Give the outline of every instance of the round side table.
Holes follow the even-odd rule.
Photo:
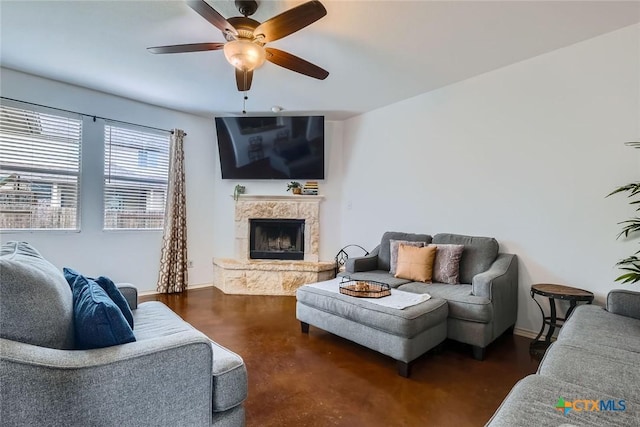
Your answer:
[[[531,286],[530,295],[539,307],[542,314],[543,320],[542,326],[539,333],[530,345],[530,353],[540,359],[551,343],[551,339],[556,328],[561,328],[564,323],[569,317],[579,302],[585,302],[590,305],[594,299],[594,294],[588,291],[568,286],[555,284],[536,284]],[[570,306],[564,318],[557,317],[556,300],[565,300],[570,302]],[[550,315],[546,317],[542,307],[535,297],[536,294],[549,299]],[[539,340],[543,333],[545,326],[548,326],[548,331],[544,340]]]

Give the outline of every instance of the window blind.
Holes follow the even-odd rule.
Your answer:
[[[104,134],[105,146],[104,169],[104,229],[163,229],[168,182],[170,138],[168,134],[145,131],[106,124]]]
[[[65,116],[2,104],[0,108],[0,229],[6,230],[17,229],[64,229],[75,230],[79,229],[79,183],[81,155],[82,121],[80,115],[71,115]]]

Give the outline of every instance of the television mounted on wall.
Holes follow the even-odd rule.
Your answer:
[[[222,175],[222,179],[324,179],[324,116],[267,116],[261,117],[241,116],[239,117],[216,117],[215,121]]]

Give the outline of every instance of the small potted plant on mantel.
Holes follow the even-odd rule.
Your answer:
[[[298,194],[298,195],[302,193],[302,186],[299,182],[295,181],[291,181],[287,186],[287,191],[291,191],[294,194]]]

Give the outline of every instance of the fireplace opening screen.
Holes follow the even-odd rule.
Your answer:
[[[257,259],[304,260],[304,227],[305,221],[296,219],[250,219],[250,259]]]

